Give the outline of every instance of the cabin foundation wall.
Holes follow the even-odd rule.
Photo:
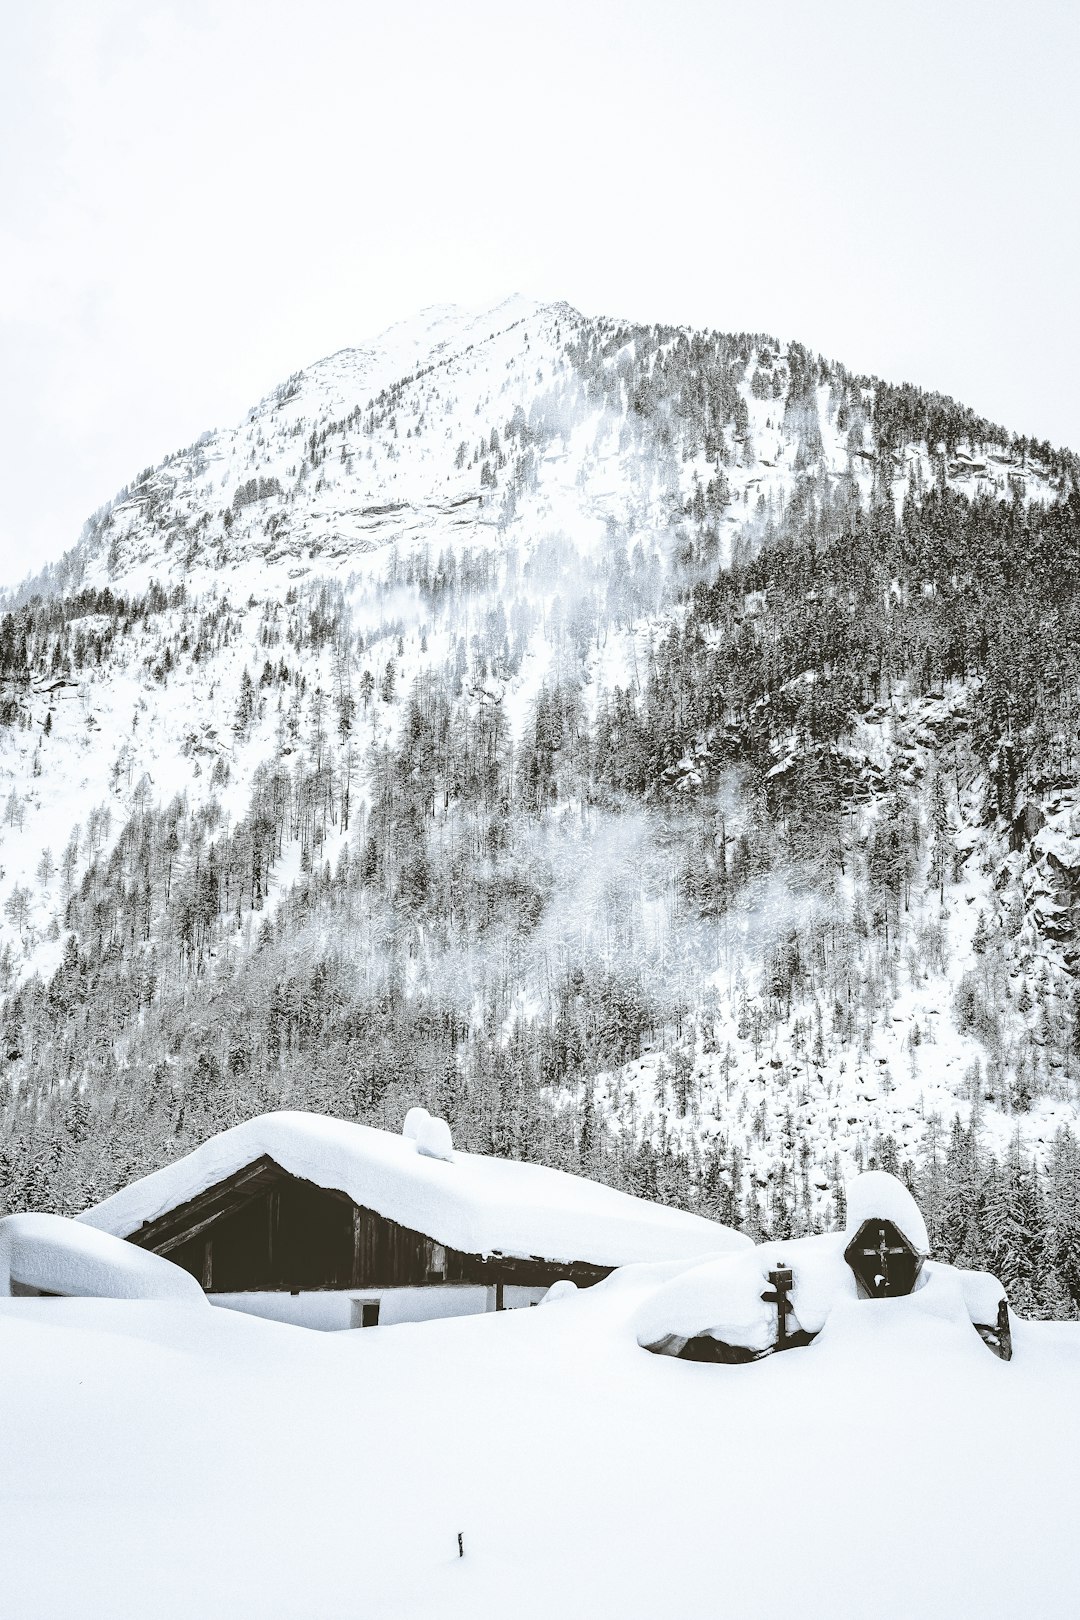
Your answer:
[[[280,1291],[216,1293],[209,1296],[212,1305],[256,1315],[262,1318],[323,1331],[350,1329],[359,1324],[359,1306],[366,1301],[379,1301],[379,1326],[493,1312],[496,1308],[496,1285],[453,1284],[435,1286],[339,1290],[327,1289],[293,1293]],[[503,1286],[503,1310],[521,1309],[537,1304],[547,1290],[543,1287]]]

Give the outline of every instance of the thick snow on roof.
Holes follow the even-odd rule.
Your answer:
[[[633,1262],[706,1255],[749,1246],[749,1239],[717,1223],[642,1200],[576,1176],[545,1167],[458,1151],[449,1160],[430,1156],[417,1140],[311,1113],[284,1111],[261,1116],[217,1135],[184,1158],[137,1181],[79,1216],[81,1222],[125,1237],[267,1154],[288,1173],[348,1194],[357,1203],[459,1251],[615,1266]]]
[[[890,1220],[922,1256],[928,1255],[930,1248],[926,1225],[913,1196],[898,1178],[884,1171],[866,1171],[847,1183],[847,1217],[846,1236],[851,1239],[867,1219]]]
[[[206,1301],[202,1289],[188,1273],[161,1256],[143,1251],[113,1236],[58,1215],[43,1213],[19,1213],[0,1218],[0,1296],[10,1295],[14,1285],[57,1295],[120,1299]]]

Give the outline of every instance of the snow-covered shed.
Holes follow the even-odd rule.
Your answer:
[[[893,1297],[913,1293],[930,1248],[926,1225],[912,1195],[897,1178],[884,1171],[868,1171],[855,1178],[848,1190],[847,1227],[848,1241],[843,1256],[856,1278],[860,1296],[871,1298]]]
[[[625,1194],[577,1176],[537,1165],[454,1151],[446,1124],[415,1108],[400,1135],[311,1113],[283,1112],[264,1115],[215,1136],[189,1155],[123,1189],[79,1217],[80,1221],[171,1259],[198,1279],[214,1302],[316,1327],[347,1327],[470,1313],[533,1303],[559,1278],[588,1286],[625,1263],[704,1257],[748,1246],[750,1240],[717,1223]]]
[[[639,1308],[634,1326],[639,1345],[654,1352],[690,1360],[735,1363],[753,1361],[773,1352],[808,1345],[822,1331],[834,1310],[865,1301],[891,1305],[914,1297],[933,1278],[937,1284],[930,1311],[947,1292],[985,1343],[1003,1360],[1011,1357],[1011,1330],[1005,1291],[994,1277],[930,1262],[927,1228],[913,1197],[898,1179],[882,1171],[870,1171],[848,1184],[846,1230],[782,1241],[773,1239],[735,1254],[677,1267],[665,1274]]]

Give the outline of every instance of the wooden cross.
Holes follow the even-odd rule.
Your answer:
[[[778,1327],[776,1348],[780,1352],[788,1347],[787,1317],[792,1311],[789,1294],[792,1287],[793,1275],[791,1269],[781,1267],[768,1274],[773,1289],[764,1291],[761,1296],[763,1302],[776,1304],[777,1308]]]

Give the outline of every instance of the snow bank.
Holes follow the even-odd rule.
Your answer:
[[[419,1147],[424,1123],[412,1109],[406,1123],[415,1138],[309,1113],[283,1111],[261,1116],[215,1136],[184,1158],[136,1182],[77,1217],[79,1222],[124,1237],[266,1154],[290,1174],[346,1193],[357,1203],[461,1252],[618,1266],[631,1262],[701,1257],[752,1246],[748,1238],[703,1217],[660,1206],[570,1174],[541,1166],[460,1152],[452,1153],[452,1163]]]
[[[847,1214],[846,1239],[851,1240],[866,1220],[890,1220],[924,1258],[929,1254],[930,1245],[925,1222],[912,1195],[896,1177],[884,1171],[867,1171],[853,1178],[847,1185]]]
[[[140,1249],[109,1234],[58,1215],[39,1213],[19,1213],[0,1218],[0,1295],[6,1296],[18,1290],[34,1290],[53,1295],[106,1298],[199,1301],[207,1304],[205,1295],[194,1278],[165,1258]]]

